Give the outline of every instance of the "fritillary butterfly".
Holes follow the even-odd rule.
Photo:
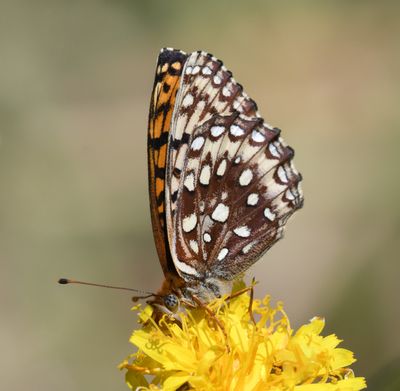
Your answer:
[[[280,136],[280,130],[269,125],[259,115],[256,104],[243,90],[220,60],[205,52],[199,51],[187,54],[178,50],[164,48],[159,54],[153,91],[151,99],[148,132],[148,160],[150,205],[153,231],[158,254],[165,276],[164,284],[152,303],[160,312],[169,313],[176,311],[180,303],[206,302],[230,291],[233,281],[239,277],[277,241],[281,238],[286,220],[304,203],[300,186],[301,176],[292,165],[293,149],[286,145]]]

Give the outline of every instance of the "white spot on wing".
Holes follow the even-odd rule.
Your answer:
[[[247,254],[253,246],[253,243],[251,243],[247,244],[246,246],[244,246],[242,250],[243,254]]]
[[[251,170],[249,169],[245,169],[242,173],[239,178],[239,184],[242,186],[246,186],[250,183],[253,178],[253,174]]]
[[[281,182],[286,183],[288,182],[288,178],[285,169],[281,166],[279,166],[277,171],[278,175],[279,178]]]
[[[243,135],[244,133],[245,135],[245,131],[244,129],[237,125],[234,124],[230,126],[230,133],[234,136],[238,137]]]
[[[272,156],[279,158],[280,156],[280,155],[275,145],[273,144],[275,143],[270,143],[268,147],[270,152]]]
[[[251,138],[252,136],[253,141],[257,142],[261,142],[265,141],[265,136],[262,134],[257,130],[253,130],[252,134]]]
[[[295,198],[295,197],[291,190],[289,189],[288,189],[285,194],[285,197],[289,200],[294,200]]]
[[[221,198],[223,200],[227,199],[228,195],[228,193],[224,191],[223,193],[222,191]]]
[[[219,176],[223,176],[226,170],[227,164],[226,159],[223,159],[220,163],[218,167],[216,175],[217,174]]]
[[[188,189],[186,190],[193,191],[195,188],[195,180],[194,175],[195,174],[191,173],[185,178],[184,182],[184,186]]]
[[[215,125],[211,127],[210,131],[212,136],[214,137],[218,137],[225,131],[225,127],[223,126],[222,126]]]
[[[242,237],[249,237],[251,232],[249,228],[246,226],[242,226],[233,230],[233,231],[237,236]]]
[[[190,240],[189,243],[190,246],[193,251],[197,254],[198,254],[199,249],[197,241],[193,240]]]
[[[192,71],[192,67],[190,66],[189,65],[186,69],[185,73],[188,75],[189,73],[190,75]]]
[[[221,261],[225,258],[228,253],[228,249],[227,248],[223,248],[219,253],[217,258],[220,262]]]
[[[251,206],[256,206],[259,200],[259,195],[256,193],[250,193],[247,199],[247,204]]]
[[[182,102],[182,106],[184,107],[188,107],[192,105],[194,101],[194,98],[193,97],[189,92],[184,98]]]
[[[207,66],[202,69],[202,73],[205,75],[210,75],[212,72],[212,70]]]
[[[174,259],[174,265],[181,271],[187,274],[198,276],[199,275],[197,271],[192,267],[183,262],[180,261],[176,259],[175,261]]]
[[[276,216],[275,213],[272,212],[269,208],[265,208],[264,211],[264,216],[271,221],[274,221]]]
[[[194,139],[191,145],[191,148],[196,151],[201,149],[203,145],[205,140],[204,137],[200,136]]]
[[[236,157],[236,159],[234,161],[235,165],[236,164],[240,163],[241,159],[241,157],[240,156]]]
[[[185,232],[187,233],[191,231],[196,227],[197,223],[197,218],[195,214],[194,213],[184,218],[182,222],[182,227],[184,231]]]
[[[213,79],[214,83],[217,85],[221,84],[222,80],[218,75],[215,75]]]
[[[225,86],[224,88],[223,86],[222,93],[225,97],[229,97],[231,94],[231,92],[228,87]]]
[[[202,169],[201,171],[200,178],[200,183],[204,185],[208,185],[210,180],[211,173],[211,169],[209,165],[205,165]]]
[[[208,243],[211,242],[212,239],[210,234],[208,233],[204,233],[203,238],[204,242]]]
[[[223,204],[224,203],[219,203],[215,209],[214,210],[211,217],[212,217],[213,220],[221,222],[225,222],[229,216],[229,207]]]
[[[192,70],[191,74],[192,72],[192,76],[193,75],[197,74],[200,70],[200,66],[196,65]]]

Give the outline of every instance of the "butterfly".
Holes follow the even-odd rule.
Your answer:
[[[148,164],[150,205],[153,233],[158,255],[165,277],[162,287],[151,303],[159,313],[175,313],[182,303],[207,302],[230,292],[233,283],[277,241],[282,237],[285,224],[289,217],[304,204],[300,186],[301,176],[292,165],[293,149],[285,144],[280,135],[280,130],[267,124],[258,112],[257,105],[243,90],[220,60],[203,51],[188,53],[170,48],[163,48],[158,57],[154,84],[150,105],[148,127]]]

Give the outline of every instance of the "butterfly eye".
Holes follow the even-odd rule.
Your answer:
[[[172,312],[176,312],[178,308],[179,302],[179,301],[176,295],[172,294],[167,294],[169,295],[164,296],[163,300],[166,307],[166,308]]]

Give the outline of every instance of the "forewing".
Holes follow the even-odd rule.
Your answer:
[[[178,50],[166,49],[162,49],[157,61],[156,74],[151,99],[148,124],[148,164],[149,186],[150,206],[153,231],[156,246],[161,265],[165,274],[175,271],[171,258],[167,239],[165,219],[165,178],[168,140],[171,124],[172,115],[175,104],[176,93],[179,87],[183,67],[188,55]]]
[[[284,224],[289,216],[302,205],[302,195],[298,184],[301,178],[292,165],[293,150],[285,145],[279,135],[279,131],[264,123],[257,112],[257,106],[243,91],[220,61],[202,51],[191,54],[186,61],[175,105],[169,142],[166,179],[166,212],[168,237],[173,261],[179,273],[186,278],[202,278],[206,274],[230,280],[245,270],[281,237]]]

